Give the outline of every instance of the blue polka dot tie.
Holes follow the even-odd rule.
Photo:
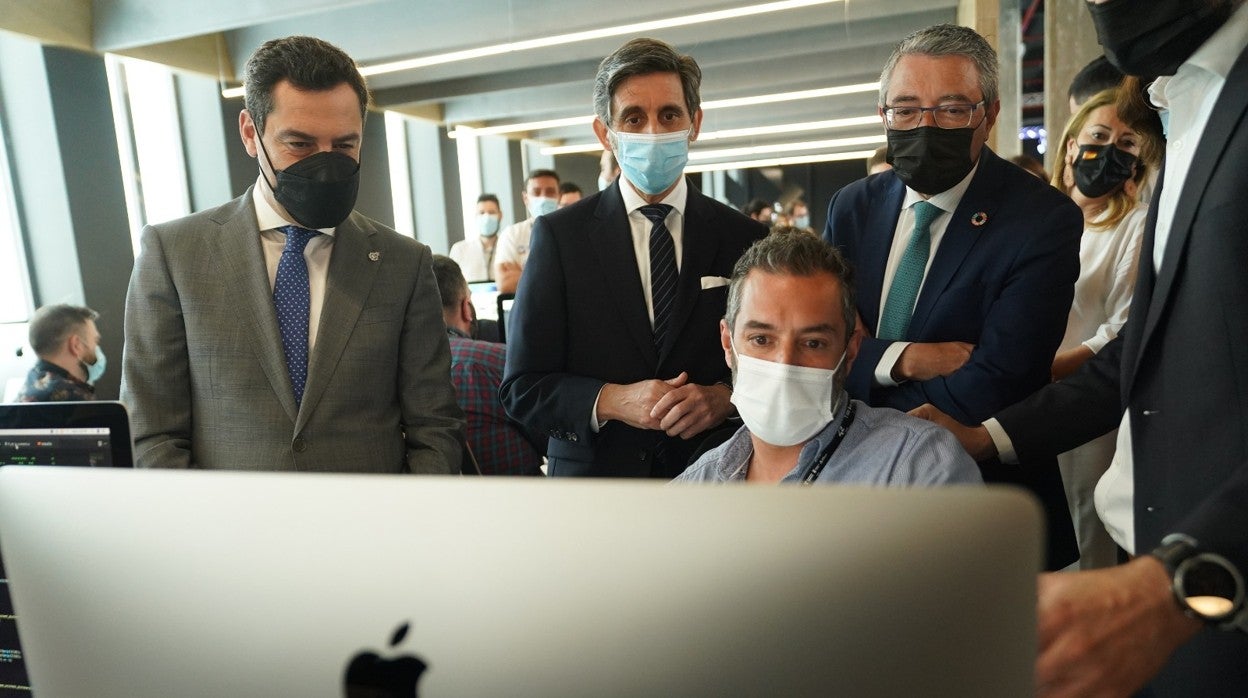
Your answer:
[[[665,224],[665,219],[673,207],[665,204],[641,206],[640,211],[652,224],[649,239],[651,296],[654,318],[653,331],[655,348],[661,351],[664,343],[676,291],[678,272],[676,264],[674,243],[670,232]]]
[[[902,256],[890,287],[877,332],[877,338],[889,340],[900,340],[905,338],[919,291],[923,281],[931,247],[930,224],[944,211],[929,202],[920,201],[913,206],[915,222],[911,238]]]
[[[321,233],[292,225],[279,228],[286,236],[286,244],[279,260],[273,293],[276,313],[288,370],[296,404],[300,405],[306,382],[308,365],[310,295],[308,270],[304,256],[304,249],[310,240]]]

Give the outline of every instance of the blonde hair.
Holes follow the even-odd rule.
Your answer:
[[[1069,194],[1070,190],[1064,179],[1070,167],[1066,160],[1069,152],[1068,143],[1077,138],[1092,112],[1102,107],[1113,106],[1119,119],[1135,132],[1139,140],[1140,153],[1132,179],[1138,186],[1146,180],[1152,168],[1157,166],[1164,144],[1159,117],[1147,106],[1139,92],[1138,82],[1132,81],[1121,86],[1097,93],[1083,104],[1066,125],[1055,154],[1055,166],[1051,182],[1053,186]],[[1127,193],[1124,186],[1108,198],[1106,216],[1096,224],[1089,223],[1088,227],[1095,229],[1113,229],[1139,204],[1137,195]]]

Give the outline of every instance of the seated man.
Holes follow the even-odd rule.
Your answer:
[[[498,396],[506,357],[505,345],[476,339],[474,331],[477,321],[468,285],[458,264],[448,256],[433,255],[433,268],[443,306],[443,318],[448,332],[451,355],[451,378],[460,405],[467,417],[466,438],[483,475],[544,475],[540,469],[542,455],[517,424],[508,420]]]
[[[862,337],[854,334],[856,314],[848,266],[838,251],[817,238],[803,232],[779,232],[758,241],[736,263],[730,285],[725,319],[719,324],[726,363],[733,369],[733,400],[744,424],[727,442],[706,453],[677,479],[686,481],[839,482],[885,485],[982,483],[979,470],[950,433],[888,408],[874,408],[848,397],[843,384]]]
[[[38,357],[17,397],[19,402],[55,402],[95,400],[94,382],[105,372],[105,358],[100,343],[100,335],[95,322],[98,312],[86,307],[59,304],[45,306],[36,311],[29,325],[29,342]]]

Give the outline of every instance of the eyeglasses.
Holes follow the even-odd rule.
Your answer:
[[[905,106],[885,107],[884,114],[888,128],[896,130],[909,130],[919,127],[923,120],[923,113],[930,112],[937,127],[944,129],[957,129],[969,127],[976,111],[985,105],[985,100],[973,104],[947,104],[931,107]]]

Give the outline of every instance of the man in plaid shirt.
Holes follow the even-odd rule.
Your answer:
[[[519,426],[507,418],[498,396],[505,363],[505,345],[472,339],[476,316],[467,283],[458,264],[448,256],[434,255],[433,267],[442,300],[443,316],[449,337],[451,356],[451,376],[459,404],[467,416],[466,432],[468,444],[484,475],[544,475],[540,469],[542,454],[524,434]]]

